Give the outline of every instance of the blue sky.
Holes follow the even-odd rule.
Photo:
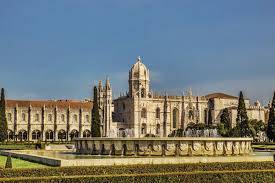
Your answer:
[[[0,0],[0,87],[6,88],[8,98],[25,99],[83,99],[91,96],[91,89],[96,80],[105,79],[107,75],[110,77],[115,96],[128,90],[127,82],[129,69],[139,54],[151,72],[152,89],[161,92],[168,91],[169,94],[180,94],[192,86],[194,94],[202,95],[217,91],[237,95],[240,90],[244,91],[247,97],[260,100],[265,103],[269,100],[275,87],[275,1],[271,0],[232,0],[228,1],[214,0],[207,1],[203,0],[98,0],[60,0],[56,1],[44,0]]]

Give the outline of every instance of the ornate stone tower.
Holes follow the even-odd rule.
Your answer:
[[[136,63],[134,64],[129,72],[129,93],[130,97],[136,97],[147,98],[149,94],[150,90],[149,68],[148,70],[145,65],[142,62],[140,57],[137,57]]]
[[[112,91],[110,82],[109,78],[106,79],[105,90],[105,99],[104,104],[105,102],[104,113],[104,121],[103,128],[104,126],[103,135],[109,138],[110,134],[112,119]]]
[[[108,137],[110,132],[112,120],[112,91],[110,81],[108,77],[106,80],[105,86],[103,88],[102,83],[102,81],[99,81],[98,88],[98,99],[100,112],[101,126],[101,130],[102,136],[107,137]]]

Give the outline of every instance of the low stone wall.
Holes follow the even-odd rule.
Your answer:
[[[75,139],[75,145],[77,153],[81,154],[104,155],[109,155],[116,156],[114,155],[127,156],[152,156],[150,155],[159,156],[219,156],[242,155],[247,155],[252,152],[251,143],[253,139],[251,138],[187,138],[182,138],[79,138]]]

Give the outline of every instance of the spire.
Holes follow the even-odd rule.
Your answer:
[[[111,88],[109,77],[107,77],[106,80],[106,90],[110,90]]]
[[[192,89],[190,87],[188,91],[188,96],[192,96],[193,94],[192,93]]]
[[[100,80],[99,79],[98,86],[99,91],[102,91],[103,89],[102,85],[102,81]]]

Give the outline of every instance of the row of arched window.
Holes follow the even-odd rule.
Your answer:
[[[147,109],[146,108],[142,108],[141,113],[141,117],[143,118],[147,118]],[[161,108],[157,107],[155,113],[155,118],[160,119],[160,109]]]
[[[40,116],[39,114],[35,114],[34,119],[34,121],[40,121]],[[7,119],[8,121],[12,121],[12,113],[8,113],[7,115]],[[77,124],[78,120],[78,115],[74,114],[76,115],[73,115],[73,122],[76,122]],[[48,121],[53,121],[53,116],[52,114],[48,114]],[[85,122],[89,122],[90,121],[90,117],[89,115],[85,115]],[[26,114],[24,113],[22,113],[22,121],[26,121]],[[61,121],[64,122],[65,122],[65,116],[63,113],[61,116]]]
[[[17,139],[17,140],[24,141],[26,141],[28,137],[28,134],[26,130],[21,130],[18,132]],[[37,130],[33,130],[31,134],[31,140],[37,140],[41,139],[41,131]],[[54,132],[51,130],[47,130],[45,133],[45,139],[48,140],[53,140],[54,138]],[[67,134],[65,130],[59,130],[58,133],[58,140],[66,140]],[[76,138],[79,136],[79,132],[76,130],[72,130],[69,135],[69,136],[71,139]],[[8,140],[14,140],[15,136],[13,131],[12,130],[8,130],[7,137]],[[83,137],[91,137],[91,132],[90,130],[87,130],[83,131]]]
[[[173,118],[172,120],[173,128],[177,128],[177,124],[179,124],[179,110],[176,108],[174,108],[173,111]],[[147,112],[146,108],[142,108],[141,113],[141,118],[147,118]],[[157,107],[155,112],[155,116],[158,120],[160,117],[160,109],[161,108]]]

